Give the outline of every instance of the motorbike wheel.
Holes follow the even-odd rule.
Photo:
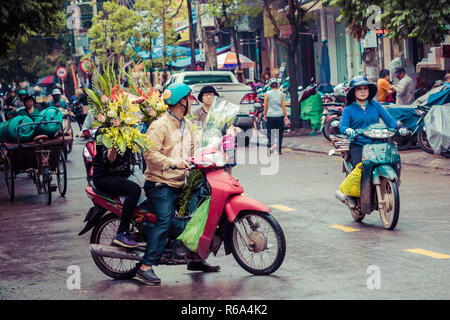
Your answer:
[[[390,180],[386,178],[381,178],[381,182],[380,186],[381,192],[381,200],[384,201],[384,205],[380,204],[380,199],[378,199],[379,204],[378,204],[380,215],[380,217],[385,228],[389,230],[393,230],[395,228],[399,218],[400,208],[400,200],[397,181],[395,180]]]
[[[103,273],[112,278],[121,280],[132,279],[136,275],[139,265],[136,261],[104,257],[99,256],[91,252],[94,261],[97,266]],[[101,218],[101,220],[95,226],[91,234],[90,243],[95,244],[111,245],[112,241],[115,236],[120,223],[120,219],[121,218],[112,213],[110,213]]]
[[[339,127],[333,127],[331,124],[335,121],[339,121],[339,120],[335,118],[325,123],[323,127],[322,132],[324,136],[327,140],[331,141],[331,135],[334,135],[339,133]]]
[[[421,128],[418,133],[417,136],[417,142],[421,149],[426,152],[432,154],[434,153],[427,139],[426,133],[424,129],[425,128]]]
[[[231,235],[232,253],[235,259],[242,268],[255,275],[267,275],[276,271],[281,265],[285,257],[286,247],[285,237],[280,225],[270,214],[253,211],[247,211],[240,214],[232,227]],[[246,234],[246,235],[254,244],[247,246],[238,229],[237,224]]]

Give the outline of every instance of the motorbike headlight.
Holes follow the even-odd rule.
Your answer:
[[[395,135],[395,133],[387,129],[371,129],[373,130],[368,130],[364,131],[364,135],[370,138],[374,138],[383,139],[389,138]]]

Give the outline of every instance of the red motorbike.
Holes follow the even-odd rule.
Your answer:
[[[257,275],[267,275],[276,271],[281,265],[285,257],[286,245],[284,234],[280,225],[270,214],[270,208],[259,202],[250,198],[242,196],[244,190],[240,183],[223,169],[226,163],[226,156],[223,151],[212,148],[206,148],[201,150],[188,160],[190,164],[190,170],[197,169],[203,173],[204,181],[201,187],[203,200],[211,196],[209,212],[205,227],[198,244],[198,252],[190,254],[184,258],[178,257],[173,249],[176,237],[181,233],[180,226],[185,226],[189,218],[175,217],[172,230],[169,231],[169,238],[160,264],[172,265],[177,264],[185,264],[191,259],[206,259],[211,252],[215,256],[223,243],[226,256],[231,253],[240,266],[250,273]],[[121,279],[129,279],[134,277],[137,270],[140,266],[146,245],[146,235],[157,220],[152,208],[150,201],[146,200],[137,207],[132,221],[131,234],[139,245],[137,249],[128,249],[111,245],[112,241],[120,222],[122,203],[121,199],[112,197],[99,191],[90,183],[85,190],[94,205],[89,211],[85,219],[86,225],[79,235],[83,234],[93,228],[90,240],[90,249],[94,261],[101,271],[112,278]]]
[[[340,104],[333,104],[324,106],[324,111],[322,115],[322,133],[327,140],[331,141],[331,136],[334,135],[339,134],[340,123],[343,111],[346,105]]]

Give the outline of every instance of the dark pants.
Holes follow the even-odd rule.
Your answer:
[[[350,156],[351,158],[351,162],[354,168],[358,163],[362,162],[362,152],[363,146],[357,144],[351,143],[349,149]]]
[[[121,221],[118,229],[117,234],[127,231],[129,231],[129,226],[135,209],[139,200],[141,192],[141,188],[138,184],[123,177],[119,176],[104,176],[106,177],[93,178],[93,182],[96,188],[110,195],[115,197],[119,196],[125,196],[126,198],[123,204]]]
[[[267,117],[267,135],[268,139],[267,148],[271,148],[272,144],[272,130],[274,130],[275,134],[277,129],[278,131],[278,152],[281,152],[282,146],[283,137],[284,129],[284,117],[283,116],[279,117]]]
[[[147,236],[147,246],[142,261],[146,265],[157,265],[164,252],[165,247],[169,232],[175,212],[175,200],[180,190],[163,184],[156,185],[154,182],[146,181],[144,187],[147,198],[150,199],[157,216],[157,221],[154,227],[149,232]]]

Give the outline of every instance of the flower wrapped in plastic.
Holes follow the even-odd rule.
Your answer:
[[[105,73],[101,74],[96,70],[95,86],[98,90],[85,89],[93,108],[93,112],[96,124],[102,127],[101,132],[97,137],[96,142],[109,148],[116,148],[120,154],[124,154],[127,149],[130,149],[133,153],[137,153],[151,145],[151,142],[146,134],[140,132],[139,125],[143,118],[140,112],[140,108],[138,104],[133,103],[133,97],[123,91],[118,84],[119,80],[115,76],[112,68],[106,68]]]
[[[240,107],[237,105],[229,102],[225,100],[219,100],[216,96],[208,114],[203,124],[202,130],[201,147],[213,146],[217,146],[223,139],[223,132],[231,126],[239,111]]]

